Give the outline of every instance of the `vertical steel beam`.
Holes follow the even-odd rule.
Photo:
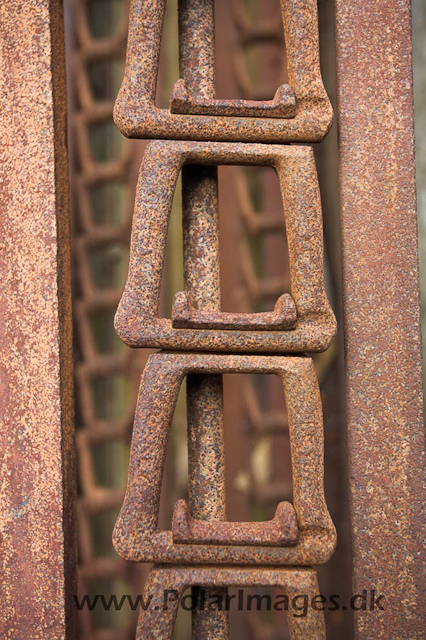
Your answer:
[[[2,418],[0,474],[2,517],[0,521],[1,592],[0,637],[11,638],[56,638],[75,637],[72,601],[75,556],[74,533],[74,466],[72,358],[69,241],[68,170],[66,139],[66,103],[62,5],[60,0],[18,0],[0,3],[0,227],[0,289],[1,293],[0,326],[1,345],[0,368],[1,387],[0,408]]]
[[[340,175],[348,428],[354,577],[354,592],[361,593],[363,588],[385,594],[382,604],[386,610],[361,611],[356,614],[356,638],[422,638],[426,623],[425,601],[421,599],[425,588],[425,575],[421,553],[424,548],[425,506],[424,430],[422,404],[422,381],[415,189],[410,0],[378,0],[374,2],[336,0],[336,18],[340,153]]]

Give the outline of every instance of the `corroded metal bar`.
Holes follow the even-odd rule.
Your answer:
[[[226,518],[223,404],[223,381],[220,375],[190,375],[187,380],[188,478],[188,494],[191,511],[197,519],[218,521]],[[184,283],[191,300],[200,309],[220,311],[219,215],[217,167],[187,166],[182,173],[182,212],[184,255]],[[188,89],[207,99],[215,98],[215,37],[214,0],[179,0],[178,5],[180,73]],[[226,640],[229,636],[227,611],[214,615],[196,608],[192,617],[192,632],[194,640],[204,640],[213,637],[219,640]],[[223,595],[226,591],[216,589],[217,595]]]
[[[75,592],[75,522],[74,442],[69,233],[69,212],[65,74],[62,3],[58,0],[29,0],[25,2],[1,2],[0,7],[1,100],[0,119],[1,142],[0,155],[1,317],[0,321],[1,353],[0,375],[2,382],[0,408],[2,416],[0,473],[2,513],[0,528],[0,563],[2,576],[0,626],[0,636],[4,638],[75,638],[75,611],[71,595]]]
[[[214,328],[226,330],[232,329],[249,330],[287,330],[295,327],[297,320],[297,313],[294,301],[289,294],[284,294],[278,299],[273,312],[248,313],[247,314],[211,311],[205,311],[197,309],[189,302],[187,292],[180,292],[174,296],[172,312],[172,326],[178,328],[194,328],[209,329]]]
[[[288,502],[279,502],[274,519],[264,522],[207,522],[193,518],[185,500],[180,500],[175,504],[172,529],[174,542],[182,544],[213,544],[263,546],[291,546],[297,543],[298,533],[298,527],[294,507]]]
[[[425,447],[422,402],[422,377],[415,185],[410,0],[383,0],[373,3],[336,1],[341,200],[347,399],[354,583],[354,594],[369,586],[385,596],[384,611],[359,611],[355,613],[356,638],[423,638],[426,622],[424,554],[425,500]]]
[[[193,98],[189,93],[185,82],[181,78],[173,86],[170,103],[170,109],[171,113],[178,113],[202,115],[219,115],[234,116],[257,117],[280,117],[287,118],[294,117],[295,113],[296,102],[293,89],[288,85],[281,85],[277,90],[272,100],[258,101],[249,101],[237,99],[227,100]]]

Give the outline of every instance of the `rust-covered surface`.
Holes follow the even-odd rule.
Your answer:
[[[235,564],[309,565],[317,565],[326,562],[334,551],[336,536],[325,502],[323,487],[323,427],[321,403],[317,381],[311,359],[304,357],[188,354],[171,352],[152,355],[145,368],[142,378],[135,418],[126,496],[114,531],[114,543],[117,550],[125,559],[133,561],[147,561]],[[230,541],[219,544],[179,544],[174,543],[171,532],[160,530],[158,526],[159,502],[164,464],[171,422],[181,383],[185,375],[225,373],[254,373],[278,375],[282,380],[287,404],[292,460],[293,488],[293,502],[298,525],[299,537],[294,547],[280,541],[272,546],[253,545],[246,541],[237,546]],[[217,448],[209,437],[210,429],[214,430],[216,422],[212,402],[211,415],[204,415],[205,440],[208,447],[200,472],[211,491],[215,485],[208,479],[212,460],[217,458]]]
[[[297,321],[297,313],[294,301],[288,293],[280,296],[275,305],[274,311],[270,312],[247,313],[249,314],[217,311],[204,311],[195,308],[188,299],[187,293],[183,291],[176,294],[173,301],[172,316],[172,326],[178,328],[197,329],[195,328],[210,329],[216,328],[226,330],[234,329],[249,330],[285,330],[295,328]]]
[[[0,625],[0,637],[43,639],[75,637],[73,602],[75,553],[74,536],[74,444],[69,237],[68,167],[66,141],[66,106],[62,3],[58,0],[29,0],[25,2],[1,2],[0,7],[0,129],[1,133],[0,164],[1,311],[0,316],[1,354],[1,485],[0,558],[2,579]]]
[[[281,85],[277,90],[274,99],[261,101],[235,99],[231,100],[205,99],[194,98],[190,94],[184,80],[178,79],[173,87],[170,103],[170,109],[171,113],[182,113],[200,115],[222,115],[231,116],[260,117],[294,117],[296,100],[293,89],[288,85]]]
[[[282,502],[278,505],[275,516],[272,520],[264,522],[247,522],[243,523],[229,522],[207,522],[193,518],[185,500],[180,500],[176,503],[173,517],[172,530],[174,543],[185,544],[215,544],[263,546],[291,546],[297,543],[298,529],[294,507],[288,502]]]
[[[175,568],[155,564],[148,577],[144,591],[144,602],[152,595],[151,606],[145,611],[140,612],[136,640],[171,640],[173,636],[173,628],[180,602],[186,588],[192,585],[203,587],[254,587],[277,586],[291,602],[302,594],[310,600],[320,592],[315,571],[311,569],[285,569],[281,568],[267,569],[260,567],[245,568],[180,566]],[[309,606],[306,616],[288,615],[288,626],[292,640],[326,640],[326,633],[322,612]],[[213,620],[219,618],[221,612],[213,611],[209,614]],[[226,608],[226,602],[224,598],[221,605]],[[218,635],[209,635],[210,639]]]
[[[415,187],[410,0],[384,0],[374,3],[337,1],[336,8],[343,269],[347,400],[354,583],[354,592],[371,587],[384,595],[384,611],[356,612],[356,637],[361,638],[423,638],[426,626],[424,551],[425,529],[425,449],[423,416]]]
[[[206,587],[223,595],[242,571],[244,584],[269,586],[277,571],[256,568],[260,565],[308,566],[324,564],[335,550],[336,532],[325,503],[323,469],[323,417],[317,378],[311,358],[265,354],[316,352],[326,350],[335,335],[336,322],[325,293],[322,236],[322,211],[313,152],[310,147],[255,144],[249,142],[321,141],[331,123],[331,107],[320,78],[316,2],[282,1],[287,51],[287,73],[295,95],[295,111],[282,118],[247,118],[252,105],[215,99],[214,13],[212,0],[182,0],[179,4],[180,104],[172,100],[172,112],[155,107],[156,80],[165,2],[134,1],[131,5],[128,52],[124,79],[115,107],[115,119],[124,134],[136,137],[160,137],[147,147],[137,187],[128,277],[116,316],[116,329],[128,346],[169,349],[151,356],[143,373],[134,423],[127,491],[114,533],[114,546],[129,561],[165,563],[162,569],[178,580],[185,568],[166,565],[200,565],[185,586],[201,587],[207,565],[236,565],[235,571],[211,569],[220,580],[206,578]],[[218,198],[216,165],[273,166],[280,184],[288,244],[291,296],[280,290],[275,312],[250,314],[222,313],[220,305]],[[276,519],[269,523],[226,523],[222,377],[226,373],[276,374],[281,380],[287,403],[293,482],[293,506],[280,500]],[[177,503],[172,532],[159,528],[160,495],[172,419],[183,379],[187,377],[189,504]],[[176,295],[171,321],[158,315],[169,220],[177,179],[182,170],[184,291]],[[193,637],[228,638],[226,610],[218,616],[196,610],[193,619]],[[137,637],[171,637],[175,616],[168,616],[166,629],[150,615],[139,625]],[[303,629],[312,637],[324,637],[323,612]],[[290,623],[291,638],[302,637],[297,625]],[[201,109],[226,115],[196,115]],[[261,111],[268,105],[259,102],[254,108]],[[148,586],[155,577],[157,569],[149,575]],[[241,117],[230,115],[237,110]]]
[[[327,134],[332,122],[332,109],[321,79],[319,60],[317,0],[281,0],[283,22],[286,44],[288,78],[295,97],[295,107],[284,111],[285,117],[267,117],[270,105],[247,103],[243,101],[239,104],[215,100],[213,95],[202,95],[207,84],[206,77],[196,86],[183,77],[172,94],[172,112],[155,106],[157,78],[164,12],[167,0],[132,0],[131,6],[127,58],[123,83],[114,110],[115,122],[124,135],[131,137],[197,140],[215,140],[239,142],[268,142],[319,141]],[[187,41],[186,70],[192,74],[195,70],[201,79],[209,56],[198,56],[198,50],[208,49],[205,44],[214,43],[214,32],[211,28],[213,12],[213,0],[200,0],[200,12],[194,11],[190,2],[180,1],[180,34],[185,38],[185,30],[191,33],[191,39]],[[246,117],[254,111],[257,115],[259,110],[264,113],[263,117]],[[219,115],[193,115],[201,111]],[[182,113],[176,114],[176,106]]]
[[[223,401],[223,379],[221,375],[210,375],[188,376],[186,391],[188,468],[188,500],[191,511],[195,517],[202,520],[219,521],[226,519],[225,444]],[[219,311],[221,303],[218,187],[218,171],[216,166],[182,167],[182,213],[184,286],[196,307],[205,310]],[[214,4],[211,0],[178,0],[179,71],[189,90],[207,99],[213,99],[216,94],[215,35]],[[214,617],[208,612],[197,610],[192,614],[192,634],[193,638],[214,637],[218,640],[226,640],[229,636],[229,616],[225,610]],[[226,588],[209,590],[210,595],[223,597],[227,593]],[[202,38],[199,30],[202,25],[203,31]]]
[[[116,329],[123,341],[130,346],[176,349],[246,352],[313,352],[326,350],[336,333],[336,320],[327,299],[324,284],[321,202],[312,148],[302,146],[172,141],[156,141],[147,146],[138,183],[133,224],[129,271],[125,289],[116,314]],[[297,313],[297,324],[285,331],[250,330],[250,318],[245,317],[245,325],[241,320],[236,330],[220,330],[220,325],[226,322],[226,314],[211,310],[208,315],[214,315],[213,321],[204,330],[196,324],[190,330],[175,328],[176,323],[157,316],[170,212],[178,176],[182,167],[189,168],[194,162],[198,165],[233,164],[274,167],[280,182],[289,249],[291,292]],[[209,302],[207,284],[214,264],[215,246],[208,239],[205,228],[197,221],[203,206],[192,196],[192,206],[197,213],[190,222],[198,225],[195,230],[184,217],[185,237],[192,238],[192,244],[187,243],[185,253],[196,266],[195,280]],[[200,278],[202,264],[205,277]]]

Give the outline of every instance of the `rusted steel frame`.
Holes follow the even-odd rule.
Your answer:
[[[247,432],[260,437],[265,437],[273,435],[287,436],[288,432],[288,423],[287,414],[284,408],[280,411],[276,410],[262,411],[259,400],[259,394],[256,390],[255,386],[247,380],[242,389],[242,402],[247,420]]]
[[[205,115],[177,114],[155,106],[156,88],[162,29],[166,0],[133,0],[131,5],[129,36],[124,80],[117,99],[114,114],[115,122],[124,135],[130,137],[199,140],[215,140],[241,142],[265,142],[320,141],[329,130],[332,120],[332,109],[321,80],[319,61],[317,6],[316,0],[281,0],[287,53],[289,82],[295,94],[295,116],[288,118],[268,118],[265,109],[263,118],[245,116],[257,110],[251,102],[247,111],[241,106],[240,117],[228,115]],[[193,100],[184,101],[185,110],[209,110],[235,113],[239,103],[232,101],[213,101],[211,96],[204,96],[190,86],[186,86],[186,94],[197,95],[202,99],[198,108]],[[203,43],[204,33],[202,29],[193,32],[195,45]]]
[[[220,521],[226,519],[225,467],[223,403],[223,381],[220,375],[191,375],[187,377],[188,497],[192,513],[201,520]],[[184,286],[197,308],[215,311],[220,311],[220,268],[218,182],[217,168],[212,166],[203,167],[189,166],[182,171],[182,206]],[[188,89],[206,99],[214,99],[216,89],[214,0],[178,0],[179,53],[179,72]],[[202,640],[213,637],[219,640],[229,639],[228,614],[225,610],[214,617],[208,612],[195,610],[192,616],[192,635],[195,640]],[[210,595],[225,596],[226,590],[210,590]],[[194,588],[193,597],[197,595]]]
[[[257,44],[274,43],[284,49],[284,34],[282,28],[282,21],[279,15],[279,6],[276,7],[275,18],[270,17],[273,12],[268,11],[269,16],[265,18],[263,8],[258,11],[255,20],[250,20],[245,9],[243,0],[232,0],[232,7],[238,39],[237,46],[233,52],[232,58],[235,80],[244,98],[254,100],[262,100],[271,96],[274,91],[274,86],[260,77],[258,82],[253,82],[248,69],[248,62],[245,54],[247,49]],[[281,77],[285,77],[284,69],[280,68],[278,79],[279,83]],[[283,65],[287,74],[286,56],[282,56]],[[261,67],[266,67],[261,61]]]
[[[127,38],[128,26],[128,20],[127,9],[129,4],[129,0],[122,0],[123,8],[121,23],[118,24],[113,35],[94,38],[91,32],[87,10],[87,6],[91,0],[73,0],[74,10],[73,19],[76,26],[77,48],[73,57],[73,64],[83,71],[83,67],[79,68],[79,59],[84,63],[96,59],[110,59],[116,55],[121,55],[125,50]],[[88,93],[91,95],[91,90],[89,84],[87,84]]]
[[[0,636],[4,638],[56,638],[75,637],[75,619],[72,595],[75,591],[75,490],[70,273],[68,167],[66,136],[66,99],[62,3],[58,0],[30,0],[24,3],[6,2],[0,3],[1,99],[0,119],[1,143],[0,177],[1,297],[1,378],[3,386],[0,401],[2,417],[1,452],[2,517],[0,526],[1,586]]]
[[[116,329],[123,341],[130,346],[143,346],[193,350],[286,352],[321,351],[327,348],[334,337],[336,329],[335,318],[327,299],[324,287],[321,204],[312,149],[308,147],[219,143],[155,141],[147,147],[137,189],[128,278],[116,316]],[[240,164],[273,166],[277,173],[282,194],[288,239],[291,276],[291,293],[297,310],[298,322],[295,329],[287,331],[254,331],[241,324],[239,330],[219,330],[213,322],[211,329],[192,328],[191,330],[175,328],[170,320],[158,317],[158,307],[169,217],[175,186],[180,169],[185,164],[188,171],[195,171],[194,164]],[[198,225],[199,232],[189,231],[189,237],[196,238],[200,247],[208,247],[198,212],[192,223]],[[206,276],[200,277],[198,265],[197,278],[207,303],[209,299]],[[210,310],[206,317],[215,315],[218,323],[225,323],[226,315]],[[198,264],[202,262],[193,248]],[[203,210],[199,200],[197,210]],[[185,293],[191,299],[191,290]],[[242,317],[246,322],[251,316]]]
[[[246,568],[238,567],[234,568],[214,567],[181,566],[174,568],[155,564],[148,577],[144,590],[144,601],[153,596],[149,608],[140,612],[136,636],[137,640],[170,640],[173,636],[173,628],[181,598],[186,588],[192,585],[198,585],[202,587],[258,587],[279,586],[290,602],[297,596],[304,595],[311,601],[313,597],[319,594],[316,572],[311,569],[293,569],[254,567]],[[291,640],[325,640],[326,636],[323,612],[309,606],[305,617],[296,617],[292,614],[290,605],[287,618]],[[216,618],[219,612],[213,611],[211,615]],[[167,606],[163,606],[165,597],[167,598]]]
[[[371,3],[336,0],[336,11],[343,275],[349,456],[354,582],[354,593],[370,587],[385,595],[385,612],[360,611],[355,613],[356,638],[423,638],[426,622],[424,554],[425,520],[425,450],[422,402],[422,377],[415,185],[410,0],[381,0]]]
[[[242,171],[239,171],[235,178],[235,189],[242,219],[244,220],[246,230],[250,237],[256,238],[258,235],[262,235],[278,233],[285,234],[285,223],[284,218],[278,216],[272,211],[265,211],[260,214],[256,212],[251,201],[247,178]]]
[[[113,158],[105,161],[94,157],[90,130],[101,123],[112,123],[113,100],[99,100],[91,85],[90,66],[101,60],[106,64],[124,57],[127,35],[127,0],[121,0],[123,19],[111,36],[99,38],[92,34],[88,16],[91,0],[68,0],[68,9],[74,12],[68,23],[70,51],[68,58],[71,81],[71,142],[75,142],[71,149],[71,180],[74,222],[73,255],[75,267],[73,308],[76,333],[75,353],[77,361],[75,368],[77,423],[77,455],[79,496],[77,502],[78,517],[79,579],[78,592],[81,597],[97,589],[114,589],[118,584],[125,585],[129,593],[137,589],[147,568],[124,563],[122,559],[103,550],[105,537],[112,533],[112,512],[118,510],[125,490],[106,485],[102,479],[102,468],[115,443],[125,447],[129,440],[144,354],[126,349],[115,350],[112,344],[100,347],[97,340],[99,333],[96,317],[115,310],[123,289],[115,286],[99,287],[91,258],[93,251],[103,251],[114,244],[128,247],[132,215],[131,196],[122,210],[121,224],[103,223],[96,215],[96,190],[111,181],[120,183],[122,191],[133,194],[137,178],[138,143],[126,140]],[[122,628],[105,628],[110,616],[83,608],[78,615],[79,635],[87,640],[97,638],[126,638],[136,629],[136,616],[118,622]],[[128,387],[125,410],[115,419],[108,413],[100,415],[98,395],[95,390],[96,382],[112,386],[117,375]],[[120,462],[118,457],[111,471],[112,480],[118,476]],[[98,526],[102,518],[106,530],[100,539]],[[110,402],[106,391],[103,401]]]
[[[190,562],[194,563],[267,564],[317,565],[326,562],[335,548],[335,531],[326,507],[323,490],[323,430],[321,400],[312,360],[303,356],[259,356],[173,353],[162,352],[151,356],[143,373],[135,419],[126,496],[114,532],[114,546],[123,558],[133,561]],[[173,544],[172,533],[158,529],[158,513],[162,474],[171,422],[181,383],[186,374],[193,379],[200,374],[220,374],[225,373],[257,373],[278,375],[282,381],[287,402],[292,458],[293,488],[293,502],[299,529],[298,543],[293,547],[273,547],[229,546],[198,544]]]
[[[106,61],[115,58],[124,57],[126,48],[127,36],[127,12],[124,6],[122,21],[117,27],[114,34],[110,36],[94,38],[91,32],[87,11],[88,5],[88,0],[65,0],[72,4],[70,20],[73,23],[76,43],[71,55],[71,63],[73,71],[73,80],[81,107],[95,113],[106,111],[111,119],[113,107],[113,102],[106,100],[96,100],[89,80],[87,67],[91,63],[102,60]],[[123,4],[128,4],[128,0],[122,0]]]
[[[278,11],[276,17],[263,17],[256,16],[256,20],[251,20],[247,14],[244,4],[244,0],[231,0],[232,10],[234,20],[240,39],[240,43],[242,47],[248,46],[250,44],[262,42],[276,42],[280,44],[284,43],[284,35],[279,21]]]
[[[88,108],[74,114],[73,121],[77,146],[86,184],[92,184],[108,180],[113,180],[119,178],[123,173],[123,165],[127,163],[129,165],[132,159],[133,150],[131,144],[126,140],[123,146],[122,157],[118,160],[113,160],[102,162],[98,162],[93,158],[89,134],[90,125],[92,125],[111,121],[111,103],[105,103],[99,107]]]

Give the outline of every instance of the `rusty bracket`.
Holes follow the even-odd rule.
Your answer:
[[[172,530],[174,543],[181,544],[214,544],[264,546],[290,546],[297,543],[298,535],[298,527],[294,507],[288,502],[282,502],[278,505],[274,519],[266,522],[249,522],[245,523],[223,522],[211,522],[194,519],[191,514],[185,500],[176,501],[173,517]]]
[[[288,294],[284,294],[278,299],[273,312],[265,312],[249,314],[222,312],[195,309],[188,299],[188,295],[185,291],[175,294],[172,309],[172,328],[217,329],[229,330],[234,329],[243,331],[254,330],[270,331],[275,330],[287,330],[295,328],[297,320],[297,311],[292,297]]]
[[[139,177],[133,222],[129,272],[124,292],[117,311],[115,324],[117,332],[126,344],[133,347],[149,347],[182,350],[265,352],[312,352],[325,350],[330,344],[336,332],[336,321],[326,296],[323,271],[322,212],[314,157],[311,147],[270,145],[166,141],[155,141],[148,145]],[[274,313],[248,315],[228,314],[216,311],[194,309],[187,293],[179,293],[175,300],[173,321],[158,317],[159,300],[169,218],[178,175],[184,165],[196,164],[203,165],[232,164],[272,166],[276,171],[280,184],[287,233],[291,279],[291,299],[281,297]],[[197,251],[196,244],[185,248],[185,253]],[[297,315],[297,324],[292,308],[294,304]]]
[[[286,48],[289,84],[279,87],[273,101],[218,100],[204,95],[202,90],[196,96],[191,89],[192,83],[185,77],[178,80],[172,91],[170,110],[160,109],[155,106],[156,90],[163,20],[167,0],[132,0],[127,55],[123,82],[115,104],[114,119],[119,129],[128,137],[247,142],[316,142],[323,139],[332,124],[332,108],[322,82],[320,69],[317,6],[317,0],[281,0],[281,7]],[[197,59],[200,39],[207,38],[214,41],[214,34],[207,13],[200,18],[200,12],[194,11],[194,15],[185,1],[179,4],[180,40],[189,61],[184,72],[191,78],[191,65],[206,67],[215,63],[210,60]],[[214,0],[207,0],[209,6]]]
[[[233,100],[198,98],[191,95],[184,80],[180,79],[173,85],[170,102],[170,113],[205,115],[213,115],[279,118],[293,118],[295,114],[296,101],[293,89],[288,85],[281,85],[277,90],[273,99],[261,101],[234,99]]]
[[[124,501],[114,531],[114,545],[119,554],[127,560],[145,562],[239,564],[291,565],[317,565],[326,562],[333,552],[336,539],[335,530],[325,503],[323,484],[323,426],[320,394],[312,360],[304,356],[264,356],[174,353],[161,352],[150,356],[142,377],[135,418],[130,458],[128,484]],[[159,530],[158,525],[160,493],[169,432],[178,395],[184,377],[191,374],[220,374],[225,373],[254,373],[278,375],[282,381],[287,404],[293,475],[293,505],[298,531],[297,541],[288,538],[283,541],[294,546],[282,546],[283,540],[269,541],[264,545],[254,546],[248,539],[250,523],[223,523],[223,535],[220,531],[221,523],[197,522],[197,527],[203,527],[202,535],[191,544],[175,544],[172,532]],[[206,544],[202,539],[206,533],[217,538],[214,544]],[[258,535],[259,523],[255,523],[254,536]],[[231,533],[226,541],[226,532]]]
[[[279,587],[290,603],[301,594],[310,601],[320,593],[316,573],[313,569],[296,568],[271,568],[267,569],[259,567],[250,568],[236,567],[231,568],[187,566],[173,567],[165,565],[154,565],[149,574],[145,585],[143,597],[145,603],[151,595],[151,606],[141,610],[138,621],[136,640],[171,640],[177,613],[181,599],[186,589],[191,586],[212,587]],[[292,615],[290,611],[287,617],[290,640],[325,640],[326,634],[323,611],[319,607],[307,606],[306,616]],[[165,607],[164,598],[167,593],[171,595]],[[213,617],[212,626],[212,637],[216,637]]]

